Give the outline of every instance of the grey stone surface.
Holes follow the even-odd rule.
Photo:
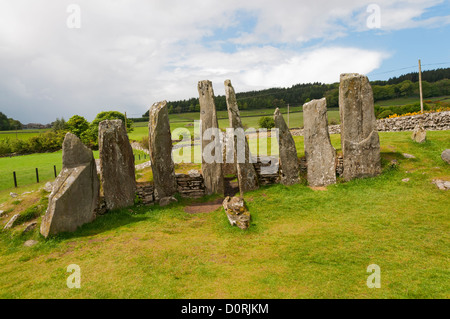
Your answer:
[[[51,182],[47,182],[44,187],[44,191],[49,192],[51,193],[53,188],[53,183]]]
[[[124,123],[120,120],[106,120],[99,123],[99,134],[100,174],[102,185],[104,199],[108,210],[118,209],[134,205],[136,188],[135,173],[135,164],[133,150],[130,144]]]
[[[304,127],[304,141],[305,153],[307,164],[307,177],[309,185],[313,187],[324,186],[336,183],[336,151],[331,144],[328,128],[328,120],[327,115],[326,98],[318,100],[314,100],[303,105]]]
[[[417,125],[414,130],[411,137],[415,142],[420,143],[424,143],[426,140],[426,131],[422,125]]]
[[[198,88],[200,108],[200,119],[202,123],[201,131],[202,137],[207,129],[211,128],[215,129],[219,127],[218,125],[216,109],[214,99],[214,93],[212,84],[209,80],[198,81]],[[206,189],[206,194],[224,194],[224,182],[222,164],[216,160],[211,163],[206,162],[204,156],[202,156],[202,172]],[[202,154],[205,149],[210,143],[214,142],[217,147],[216,149],[222,150],[222,141],[218,136],[214,136],[211,140],[202,139]],[[222,153],[219,155],[214,152],[212,155],[222,158]]]
[[[175,197],[171,196],[167,197],[165,197],[160,199],[159,204],[161,207],[170,205],[170,204],[178,202],[178,201]]]
[[[449,165],[450,163],[450,149],[447,149],[443,151],[441,155],[442,160],[448,163]]]
[[[167,101],[164,101],[153,104],[149,113],[149,137],[150,155],[152,167],[154,186],[154,192],[155,200],[158,201],[165,197],[171,196],[177,192],[177,185],[175,176],[174,163],[172,157],[172,142],[170,128],[167,105]]]
[[[100,184],[92,151],[83,144],[78,137],[68,132],[63,143],[63,168],[54,183],[53,190],[49,197],[49,203],[47,211],[42,220],[40,231],[44,237],[62,232],[70,232],[75,231],[78,227],[95,219],[95,215],[98,205]]]
[[[341,122],[341,141],[344,163],[343,177],[346,181],[356,178],[372,177],[381,173],[381,167],[380,146],[374,109],[372,88],[367,77],[359,74],[341,74],[339,92],[339,106]]]
[[[27,240],[24,244],[25,247],[31,247],[36,245],[37,243],[38,245],[38,241],[34,240]]]
[[[414,155],[406,153],[401,154],[406,158],[409,159],[415,159],[416,157]]]
[[[258,179],[254,166],[250,161],[251,157],[248,142],[243,133],[243,138],[239,142],[237,135],[234,136],[234,162],[236,165],[236,171],[238,179],[240,194],[242,195],[246,192],[258,189],[259,188]],[[224,81],[229,122],[229,127],[231,128],[244,130],[241,120],[237,102],[235,92],[230,80]],[[244,159],[238,160],[238,152],[242,152]]]
[[[5,230],[12,228],[12,227],[14,223],[20,216],[20,214],[15,214],[8,222],[5,226],[4,229]]]
[[[280,172],[280,182],[285,185],[292,185],[300,182],[299,173],[299,165],[297,153],[294,140],[287,126],[281,113],[277,107],[274,113],[275,126],[279,131],[279,154],[280,160],[279,159]]]
[[[231,197],[227,196],[223,202],[223,207],[229,221],[232,226],[235,225],[241,229],[246,230],[250,226],[251,216],[250,212],[246,209],[245,203],[242,197]]]
[[[10,196],[13,198],[15,198],[19,196],[17,193],[10,192]]]
[[[25,230],[24,228],[23,233],[25,233],[29,232],[35,228],[36,228],[37,224],[37,222],[35,221],[30,223],[25,227]]]
[[[450,190],[450,181],[446,181],[437,179],[435,179],[431,182],[434,184],[438,187],[439,190]]]

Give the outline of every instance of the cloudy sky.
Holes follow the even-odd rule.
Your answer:
[[[313,82],[338,82],[340,73],[355,72],[367,74],[371,80],[384,79],[417,70],[417,60],[421,58],[424,70],[450,66],[450,1],[434,0],[383,0],[377,1],[351,0],[331,1],[275,0],[220,0],[140,0],[0,0],[0,111],[24,123],[33,122],[47,123],[61,117],[67,119],[76,113],[92,120],[98,112],[106,110],[126,111],[130,117],[139,117],[156,101],[186,99],[197,96],[197,81],[208,79],[212,81],[216,95],[224,95],[223,81],[230,78],[237,92],[274,87],[288,87],[298,83]]]

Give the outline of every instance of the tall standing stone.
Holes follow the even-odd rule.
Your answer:
[[[135,171],[135,164],[133,151],[129,141],[125,126],[122,120],[106,120],[99,123],[99,143],[100,165],[100,174],[106,207],[109,210],[123,208],[134,204],[136,190]]]
[[[344,167],[343,176],[345,180],[375,176],[381,173],[381,169],[380,146],[374,109],[373,93],[367,76],[356,74],[342,74],[340,78],[339,99],[339,103],[341,123],[341,142],[343,154],[343,163]]]
[[[236,165],[236,169],[238,177],[239,187],[241,195],[245,192],[257,189],[259,188],[257,175],[254,167],[250,160],[251,156],[247,139],[244,134],[234,136],[234,160]],[[224,81],[229,122],[229,126],[235,130],[239,129],[243,134],[244,130],[241,120],[237,102],[235,92],[230,80]],[[243,159],[238,156],[240,151],[245,157]],[[238,141],[239,137],[241,140]]]
[[[304,143],[307,166],[307,177],[309,185],[314,187],[323,186],[336,183],[336,151],[331,144],[328,128],[328,120],[327,115],[326,98],[318,100],[314,100],[303,105],[304,129]]]
[[[277,107],[274,113],[274,118],[275,126],[279,131],[279,141],[280,173],[280,182],[285,185],[291,185],[296,184],[300,182],[299,175],[299,166],[296,148],[295,143],[291,134],[287,126],[281,113]]]
[[[149,112],[149,137],[150,155],[152,166],[154,185],[154,192],[156,200],[158,201],[163,198],[171,196],[177,192],[177,185],[172,156],[172,143],[167,105],[166,101],[153,104]]]
[[[202,171],[207,194],[224,194],[224,182],[222,164],[216,160],[211,163],[205,161],[204,151],[206,147],[212,143],[216,144],[213,156],[222,158],[222,152],[221,140],[220,136],[212,136],[211,140],[206,140],[204,137],[204,133],[209,129],[215,129],[217,132],[219,127],[218,124],[216,110],[214,99],[214,93],[212,84],[209,80],[199,81],[198,86],[200,109],[200,118],[202,125],[201,131],[202,137]],[[221,153],[221,154],[214,154],[218,149]]]
[[[94,220],[98,204],[100,184],[97,174],[97,170],[93,154],[91,150],[83,144],[79,138],[71,133],[67,133],[63,143],[63,166],[61,171],[54,183],[52,192],[49,197],[49,203],[47,211],[42,220],[40,231],[44,237],[62,232],[71,232],[76,230],[80,226]]]

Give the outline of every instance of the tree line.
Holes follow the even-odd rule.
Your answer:
[[[287,88],[276,88],[238,93],[236,95],[237,100],[240,110],[248,110],[266,108],[285,107],[288,103],[292,106],[300,106],[313,99],[319,99],[325,96],[328,108],[338,107],[339,103],[339,83],[327,84],[315,82],[317,83],[297,84]],[[419,95],[418,72],[413,72],[397,77],[393,77],[386,81],[371,81],[372,88],[375,101],[387,100],[395,98],[417,96]],[[422,72],[422,80],[423,94],[424,98],[439,96],[450,95],[450,68],[431,70]],[[199,112],[200,107],[198,98],[191,98],[191,99],[168,102],[168,109],[169,113]],[[225,96],[215,96],[216,110],[225,110],[227,109]],[[132,119],[136,121],[148,119],[149,111],[142,115],[143,119]]]

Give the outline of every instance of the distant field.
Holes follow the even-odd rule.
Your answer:
[[[192,135],[194,128],[192,124],[195,120],[199,120],[200,116],[199,112],[192,112],[194,113],[172,114],[169,115],[171,130],[178,128],[187,128]],[[273,116],[274,109],[262,109],[258,110],[244,110],[240,112],[242,122],[245,128],[259,128],[258,120],[263,116]],[[303,127],[303,114],[300,110],[300,107],[290,107],[289,126],[291,128],[296,128]],[[139,140],[143,137],[148,135],[148,122],[135,122],[135,128],[133,132],[128,135],[131,140]],[[223,129],[229,127],[229,123],[227,111],[218,111],[217,114],[219,127]],[[340,123],[339,112],[338,108],[330,108],[328,111],[328,120],[336,123]],[[288,121],[287,116],[287,107],[281,109],[286,122]]]
[[[22,139],[27,139],[45,132],[49,131],[49,129],[39,129],[35,130],[18,130],[16,134],[16,131],[0,131],[0,139],[8,138],[13,139],[17,139],[15,138]]]
[[[398,106],[402,105],[418,103],[420,102],[420,98],[418,97],[408,97],[406,98],[400,98],[383,101],[379,101],[375,103],[374,102],[375,106]],[[446,96],[441,97],[424,98],[424,101],[450,101],[450,97]]]
[[[15,171],[19,188],[36,183],[36,174],[35,169],[38,168],[39,174],[39,179],[41,184],[54,179],[54,171],[53,167],[55,164],[58,175],[62,167],[62,151],[50,153],[43,153],[11,157],[6,157],[0,158],[0,191],[8,189],[14,190],[13,172]],[[135,151],[135,163],[138,164],[145,162],[149,160],[148,155],[140,151]],[[93,151],[96,160],[99,156],[99,151]]]

